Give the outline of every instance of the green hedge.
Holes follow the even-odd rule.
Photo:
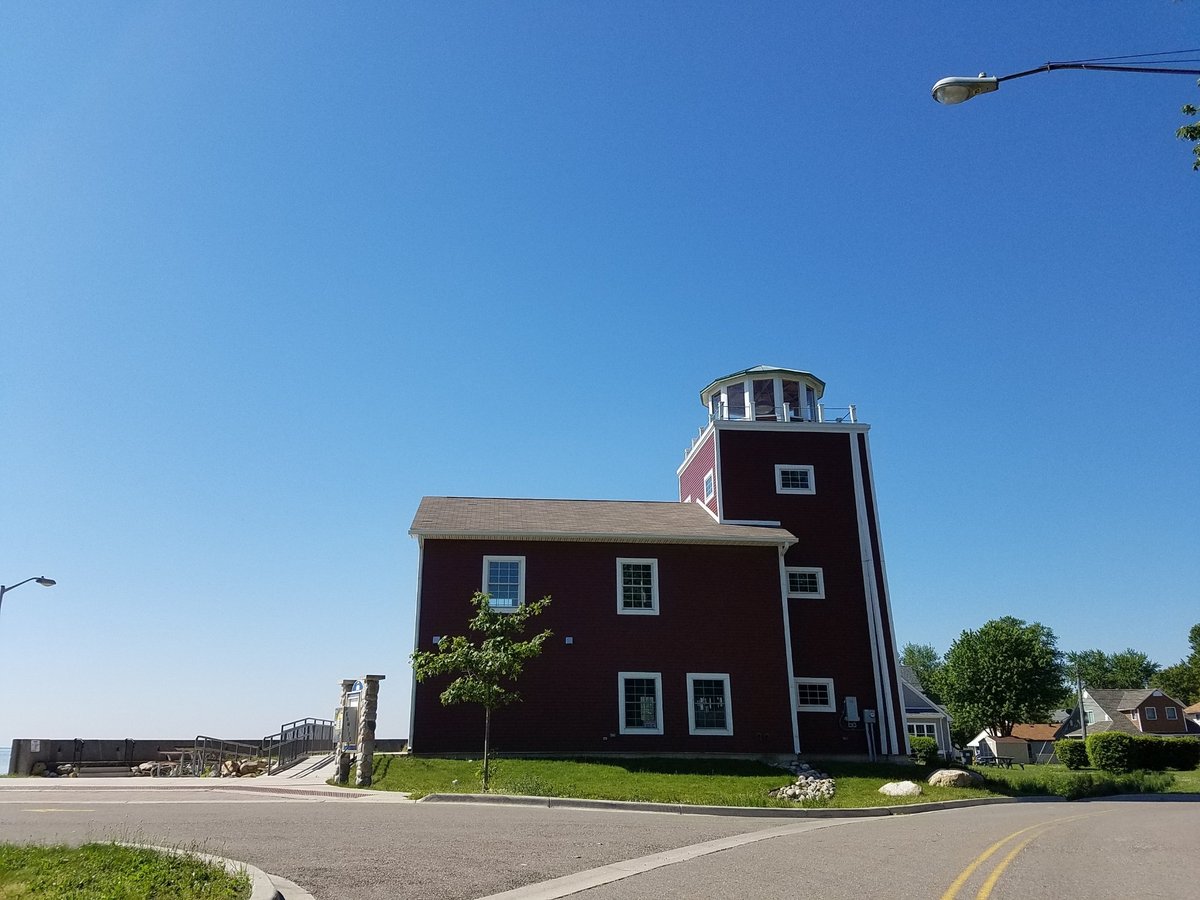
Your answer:
[[[1075,770],[1087,767],[1089,762],[1087,748],[1082,740],[1074,739],[1063,739],[1055,742],[1055,753],[1059,761],[1069,769]]]
[[[932,766],[941,761],[936,739],[926,736],[910,736],[909,740],[913,758],[920,765]]]
[[[1186,771],[1190,771],[1200,766],[1200,741],[1188,738],[1172,738],[1147,735],[1131,735],[1119,732],[1104,732],[1088,736],[1086,743],[1087,756],[1093,767],[1109,773],[1125,773],[1135,770],[1163,771],[1169,768]]]

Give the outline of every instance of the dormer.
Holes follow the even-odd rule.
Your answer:
[[[700,398],[708,410],[711,419],[771,422],[817,422],[821,419],[819,403],[824,393],[825,383],[810,373],[798,370],[760,365],[725,376],[714,381],[701,391]]]

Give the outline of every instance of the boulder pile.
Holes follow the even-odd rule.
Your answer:
[[[769,791],[768,796],[798,802],[826,799],[831,799],[834,795],[836,787],[834,779],[824,773],[814,769],[806,763],[798,760],[787,768],[796,775],[796,781],[792,784]]]

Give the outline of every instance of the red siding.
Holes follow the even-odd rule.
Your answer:
[[[1186,722],[1181,708],[1167,697],[1158,697],[1150,696],[1137,708],[1139,729],[1148,734],[1186,734]],[[1145,712],[1147,708],[1155,708],[1157,717],[1153,720],[1147,719]],[[1167,719],[1166,714],[1167,707],[1173,707],[1176,711],[1177,719]]]
[[[702,443],[679,476],[679,499],[684,500],[689,497],[704,502],[704,479],[707,472],[714,471],[714,497],[705,504],[714,515],[718,514],[717,492],[720,487],[716,484],[715,463],[715,453],[716,431],[714,430]]]
[[[493,716],[493,742],[498,751],[557,752],[793,752],[789,687],[785,662],[777,548],[749,547],[425,539],[423,550],[418,644],[421,649],[433,649],[433,635],[466,633],[470,595],[480,588],[483,555],[514,555],[526,557],[526,599],[552,595],[552,606],[530,629],[550,628],[555,632],[540,657],[529,664],[516,687],[525,699]],[[446,680],[416,686],[412,747],[419,752],[478,752],[482,746],[483,714],[476,706],[443,707],[437,698]],[[622,671],[662,672],[664,735],[620,735],[617,674]],[[734,734],[730,736],[693,736],[688,733],[686,677],[687,673],[729,673]],[[617,614],[616,558],[657,558],[659,567],[660,615],[654,616]]]
[[[871,657],[871,634],[861,560],[868,556],[876,560],[875,578],[883,600],[885,654],[891,654],[889,612],[882,594],[883,578],[877,547],[861,547],[854,485],[853,452],[862,452],[855,434],[794,429],[746,430],[731,428],[720,431],[722,509],[727,519],[777,520],[799,540],[786,554],[787,565],[822,567],[825,584],[825,600],[791,600],[789,608],[795,676],[833,678],[839,709],[846,696],[856,696],[860,710],[878,708]],[[837,713],[799,713],[801,749],[805,752],[866,752],[866,740],[861,730],[845,730]],[[816,492],[810,495],[776,493],[775,465],[812,465]],[[904,746],[899,692],[893,665],[889,665],[889,689],[893,697],[894,727],[900,748]],[[875,543],[874,510],[867,481],[866,494],[870,532]]]

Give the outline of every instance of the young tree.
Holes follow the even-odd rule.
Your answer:
[[[489,786],[490,726],[492,711],[520,700],[519,694],[506,685],[516,680],[527,662],[540,654],[543,644],[553,633],[548,629],[526,640],[519,640],[528,621],[543,612],[552,601],[549,596],[509,611],[500,611],[491,607],[489,594],[476,592],[470,601],[477,611],[468,626],[483,637],[479,645],[464,636],[442,637],[435,651],[415,651],[411,657],[414,675],[418,683],[440,675],[457,675],[440,696],[441,704],[475,703],[483,706],[485,717],[482,778],[483,791],[487,793]]]
[[[941,657],[932,645],[907,643],[903,646],[900,663],[912,669],[918,680],[922,692],[935,703],[942,703],[941,693],[939,689],[938,679],[944,663]]]
[[[995,736],[1008,736],[1016,723],[1047,721],[1051,711],[1064,700],[1062,654],[1058,651],[1053,631],[1038,623],[1028,623],[1013,617],[1004,617],[988,622],[977,631],[964,631],[949,649],[940,676],[940,686],[951,715],[957,720],[977,723]]]

